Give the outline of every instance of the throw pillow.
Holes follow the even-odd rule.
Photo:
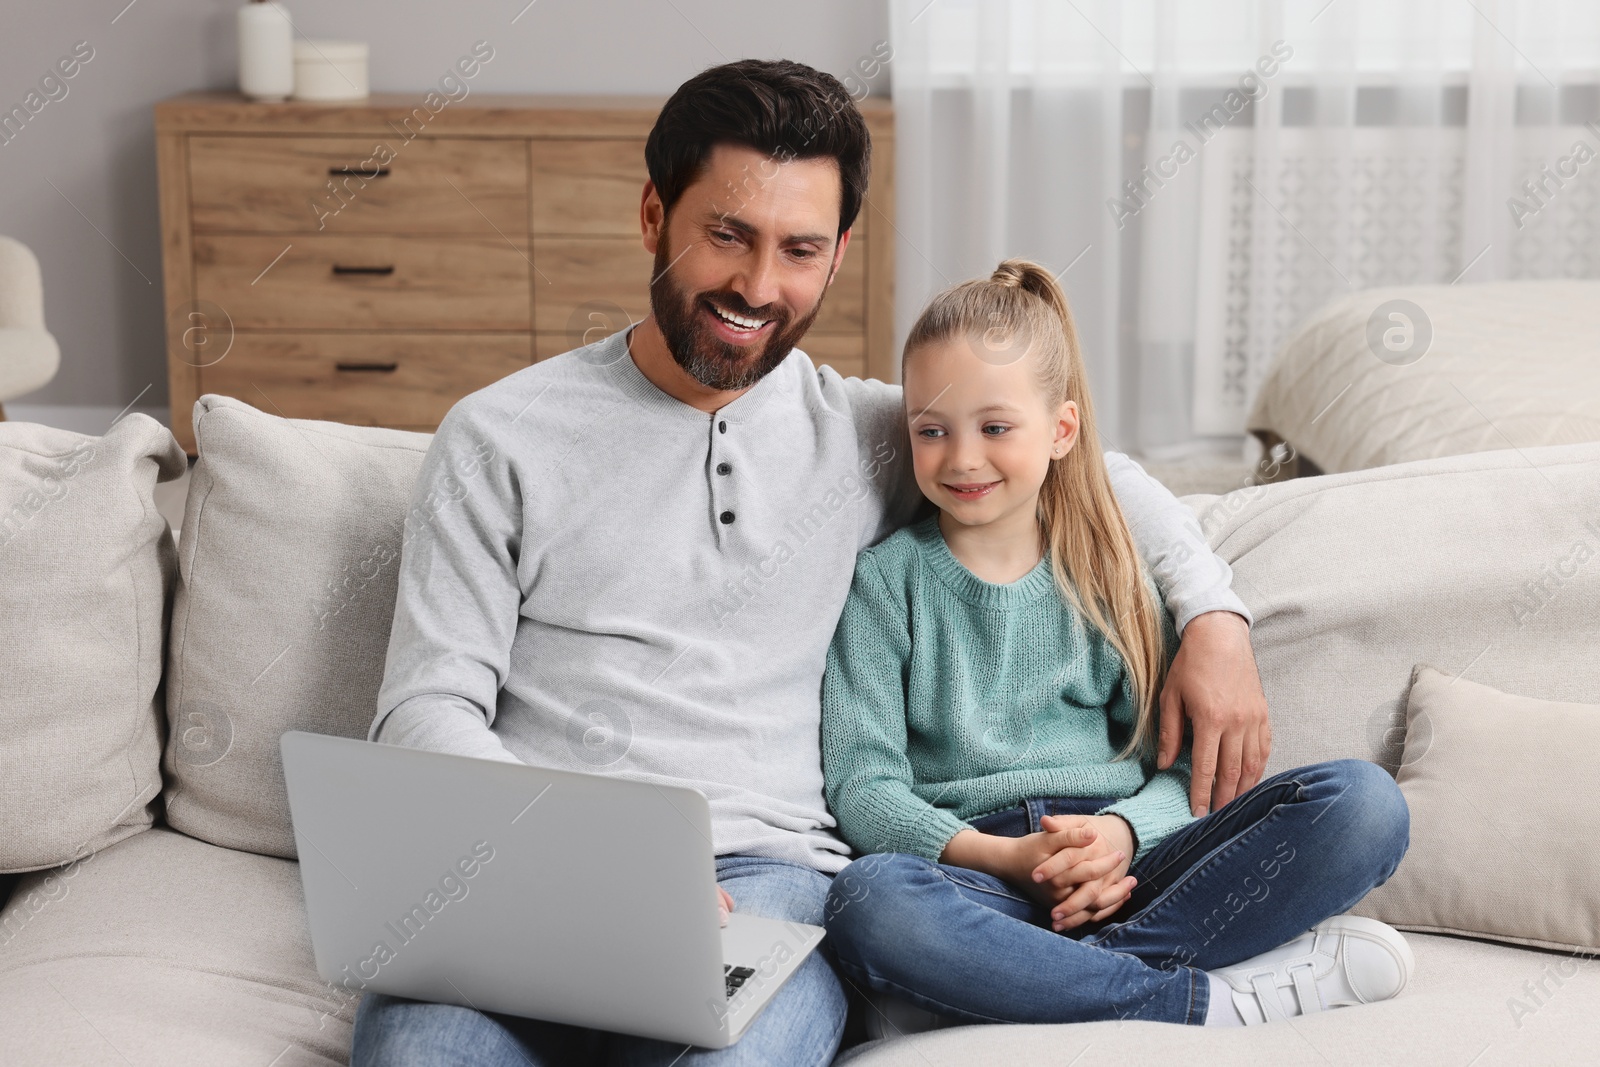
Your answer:
[[[1595,788],[1594,754],[1600,751],[1600,704],[1567,703],[1516,696],[1445,673],[1427,664],[1415,665],[1409,697],[1404,752],[1397,779],[1411,812],[1411,844],[1396,873],[1352,910],[1404,929],[1474,936],[1529,946],[1587,952],[1600,951],[1600,854],[1593,843],[1600,838],[1600,795]]]

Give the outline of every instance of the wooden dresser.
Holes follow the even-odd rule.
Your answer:
[[[277,415],[432,432],[455,400],[523,367],[602,337],[647,314],[651,257],[641,246],[637,211],[645,173],[643,146],[662,98],[472,95],[430,114],[419,94],[379,94],[352,104],[249,103],[234,93],[195,93],[157,104],[156,114],[172,430],[193,455],[192,404],[201,393],[227,394]],[[893,121],[888,103],[870,99],[860,104],[874,136],[873,181],[843,265],[802,348],[845,375],[893,378]]]

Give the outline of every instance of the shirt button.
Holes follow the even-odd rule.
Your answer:
[[[730,473],[732,469],[731,464],[724,462],[717,464],[716,470],[719,475],[726,475]]]
[[[720,433],[727,433],[727,424],[725,420],[718,422],[718,429]]]
[[[720,521],[724,524],[732,524],[735,520],[735,514],[731,511],[724,511],[719,515]]]

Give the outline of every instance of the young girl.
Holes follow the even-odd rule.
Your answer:
[[[1156,771],[1157,697],[1178,638],[1110,489],[1074,328],[1064,295],[1044,267],[1009,259],[990,276],[940,293],[916,322],[904,349],[902,377],[917,483],[939,511],[863,553],[830,651],[822,695],[825,792],[843,835],[863,856],[836,877],[828,905],[827,933],[846,977],[960,1022],[1072,1022],[1124,1017],[1210,1025],[1248,1025],[1397,995],[1414,964],[1404,938],[1382,922],[1341,914],[1391,875],[1408,846],[1409,813],[1395,782],[1377,765],[1355,759],[1324,762],[1271,776],[1217,811],[1195,820],[1189,812],[1189,749],[1168,770]]]

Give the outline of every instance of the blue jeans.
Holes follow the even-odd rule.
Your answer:
[[[376,993],[365,995],[356,1015],[350,1061],[352,1067],[417,1067],[421,1065],[470,1064],[476,1067],[550,1067],[557,1064],[587,1064],[730,1067],[734,1065],[826,1065],[837,1053],[846,1021],[846,996],[827,956],[825,938],[771,1001],[733,1047],[714,1050],[435,1003],[420,1002]],[[796,864],[749,856],[724,856],[716,860],[718,882],[734,898],[736,910],[771,918],[821,925],[830,876]]]
[[[1336,760],[1293,769],[1266,779],[1226,805],[1172,833],[1130,870],[1139,881],[1131,897],[1113,917],[1059,934],[1050,930],[1049,910],[1011,885],[987,874],[900,853],[860,857],[836,877],[830,890],[826,927],[843,976],[964,1022],[1060,1023],[1123,1018],[1202,1024],[1210,1001],[1207,971],[1236,963],[1291,941],[1327,917],[1343,913],[1393,873],[1409,845],[1409,810],[1394,780],[1379,765],[1359,760]],[[1088,814],[1110,802],[1104,798],[1030,800],[1024,806],[972,821],[973,828],[1009,836],[1038,831],[1041,814]]]

